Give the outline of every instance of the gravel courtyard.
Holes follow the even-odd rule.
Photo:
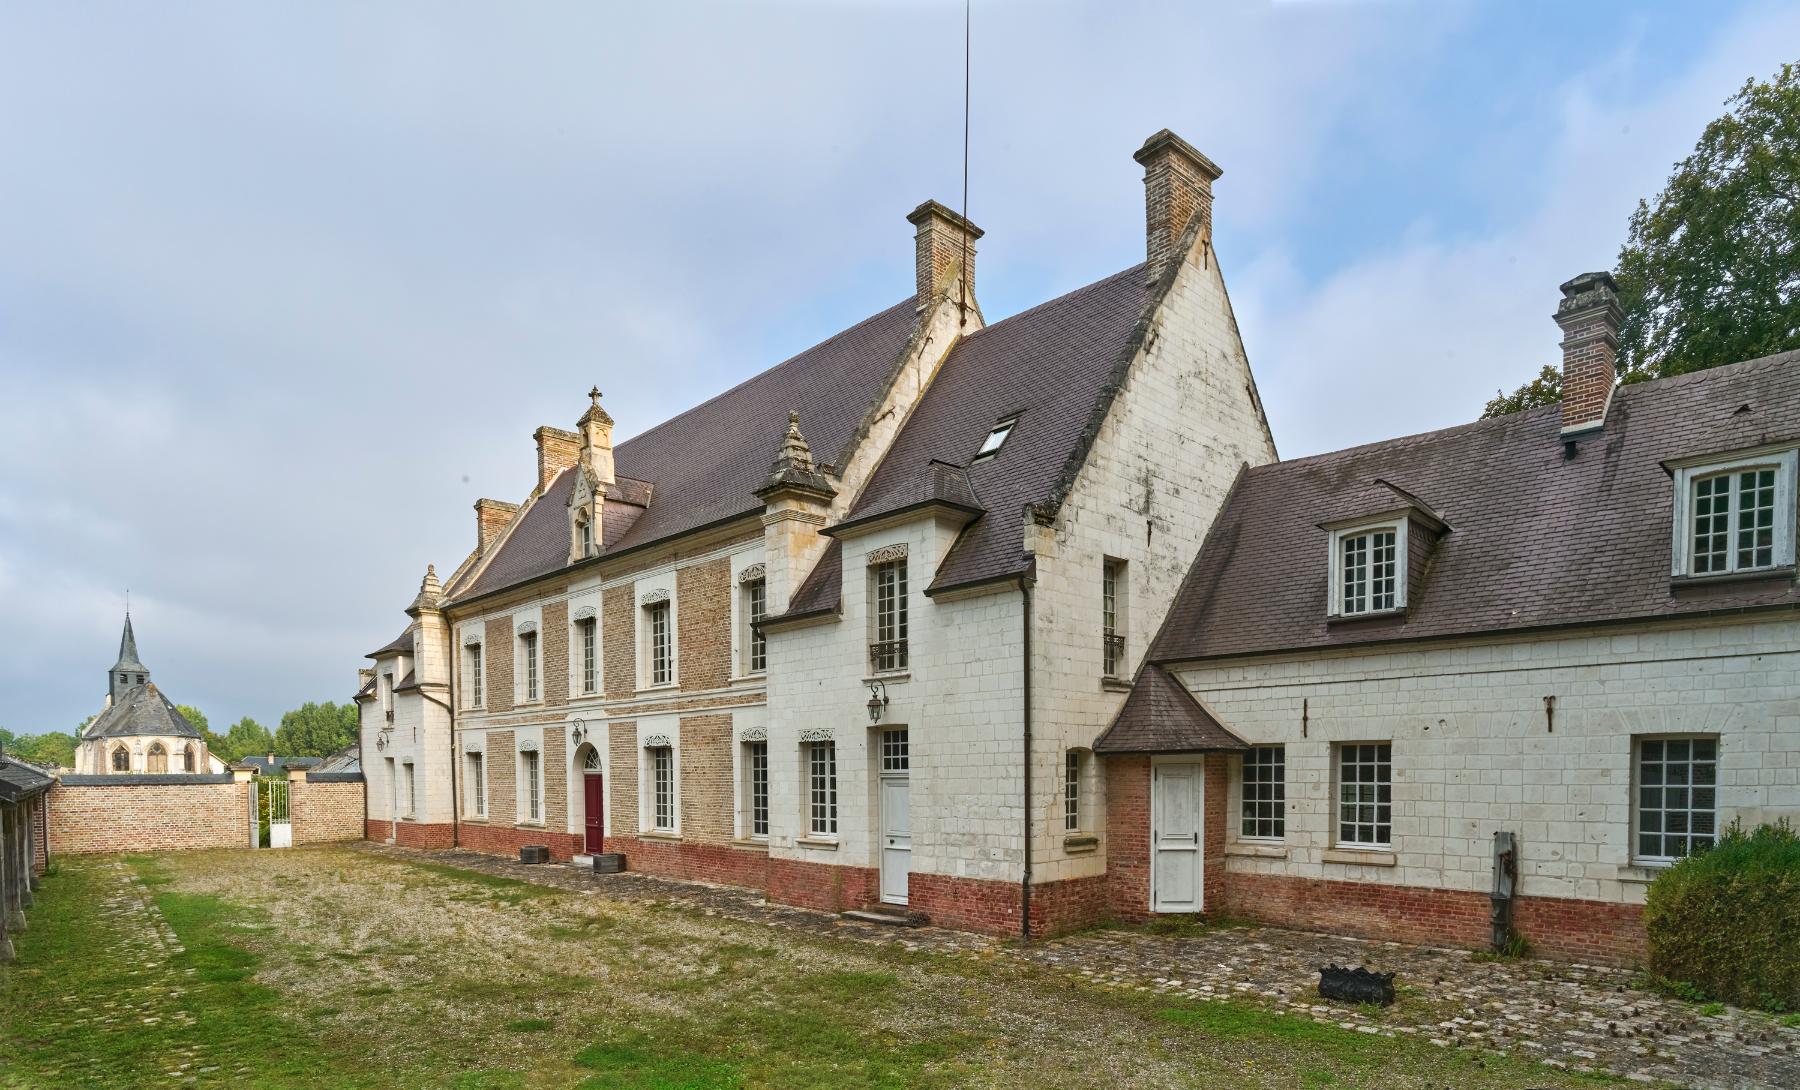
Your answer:
[[[1102,931],[1026,950],[936,929],[898,932],[765,905],[742,891],[515,864],[457,853],[412,853],[370,847],[65,859],[45,882],[14,966],[0,968],[0,1086],[614,1087],[701,1090],[761,1087],[1570,1087],[1618,1083],[1620,1073],[1716,1086],[1794,1086],[1796,1032],[1766,1018],[1729,1012],[1713,1017],[1631,988],[1623,974],[1472,963],[1467,957],[1243,929],[1168,935]],[[1323,952],[1398,968],[1410,986],[1386,1013],[1317,1009],[1304,996],[1307,967]],[[1527,982],[1535,1008],[1490,1008],[1517,980]],[[1645,1018],[1666,1028],[1636,1037]]]

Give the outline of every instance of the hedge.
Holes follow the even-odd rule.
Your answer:
[[[1735,822],[1713,847],[1678,861],[1650,883],[1645,911],[1651,969],[1657,976],[1735,1005],[1780,1011],[1800,1010],[1800,838],[1785,821],[1746,832]]]

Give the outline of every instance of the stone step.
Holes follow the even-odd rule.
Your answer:
[[[909,910],[901,906],[885,905],[872,905],[859,909],[848,910],[840,913],[840,918],[894,927],[913,928],[923,927],[929,923],[929,917],[923,913]]]

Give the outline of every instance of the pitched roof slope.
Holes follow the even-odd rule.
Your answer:
[[[1559,407],[1551,406],[1439,431],[1248,469],[1228,499],[1149,654],[1152,661],[1171,662],[1220,656],[1690,614],[1726,609],[1800,604],[1791,578],[1675,587],[1670,578],[1674,488],[1662,462],[1800,440],[1800,352],[1789,353],[1616,389],[1603,429],[1580,440],[1574,459],[1564,457]],[[1340,501],[1348,494],[1383,495],[1397,488],[1418,498],[1449,525],[1400,617],[1327,623],[1327,538],[1319,522],[1352,515]]]
[[[966,529],[935,574],[933,591],[1025,572],[1030,561],[1023,548],[1022,511],[1029,504],[1051,500],[1070,456],[1082,446],[1096,409],[1129,345],[1148,296],[1141,264],[975,332],[956,345],[845,521],[870,518],[917,503],[934,461],[967,468],[957,486],[973,491],[985,513]],[[1019,420],[996,456],[971,461],[997,422],[1016,413]]]
[[[1114,720],[1093,746],[1096,753],[1183,753],[1248,749],[1248,745],[1207,711],[1196,698],[1161,666],[1150,663],[1136,677],[1131,693]]]
[[[815,451],[834,459],[849,446],[871,405],[884,393],[889,376],[914,330],[917,304],[912,296],[715,397],[615,447],[616,475],[651,485],[649,507],[621,507],[609,496],[602,528],[602,555],[643,545],[763,508],[754,491],[764,483],[791,410],[798,411]],[[460,597],[465,599],[555,571],[566,565],[570,542],[566,508],[576,474],[565,470],[522,516],[498,552]]]
[[[118,701],[101,712],[83,734],[84,739],[142,736],[201,738],[200,734],[185,718],[155,684],[151,683],[126,689]]]

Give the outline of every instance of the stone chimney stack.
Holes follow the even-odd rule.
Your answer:
[[[478,548],[483,551],[490,547],[505,529],[519,509],[519,505],[493,499],[483,498],[477,500],[474,506],[477,516],[478,538]]]
[[[1568,434],[1602,426],[1617,376],[1617,355],[1622,316],[1615,280],[1608,272],[1583,273],[1561,285],[1562,299],[1554,316],[1563,333],[1562,404],[1562,431]]]
[[[578,421],[579,459],[585,465],[596,482],[603,487],[615,483],[615,474],[612,439],[613,420],[600,404],[601,393],[596,386],[590,390],[591,405]]]
[[[975,299],[975,242],[985,233],[960,215],[936,201],[927,200],[906,217],[916,228],[915,242],[917,307],[921,311],[928,310],[935,300],[951,290],[958,276],[962,274],[966,242],[967,269],[964,286],[968,303],[973,306]]]
[[[763,521],[765,538],[765,602],[769,615],[786,612],[797,589],[830,542],[818,532],[824,526],[837,490],[826,473],[814,462],[810,446],[799,429],[799,413],[790,411],[788,424],[766,482],[755,494],[765,502]]]
[[[1199,217],[1202,237],[1211,237],[1212,183],[1222,175],[1221,168],[1173,132],[1164,128],[1149,138],[1133,156],[1145,169],[1148,281],[1155,282],[1170,262],[1182,258],[1175,250],[1191,221]]]
[[[537,490],[541,493],[561,471],[576,466],[582,437],[574,433],[543,425],[533,433],[537,445],[538,479]]]

